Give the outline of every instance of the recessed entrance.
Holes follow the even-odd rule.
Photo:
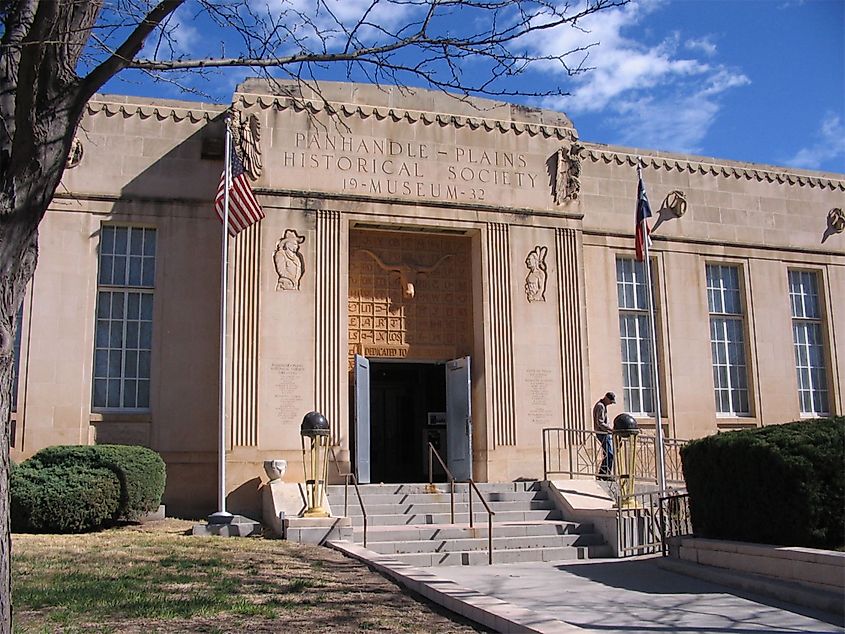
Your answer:
[[[370,423],[371,481],[389,483],[426,481],[428,477],[427,443],[431,441],[446,460],[446,394],[445,365],[433,363],[400,363],[372,361],[370,367]]]

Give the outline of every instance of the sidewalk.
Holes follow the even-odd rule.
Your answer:
[[[659,568],[657,558],[612,559],[559,563],[502,564],[493,566],[413,568],[354,545],[335,543],[336,547],[354,557],[362,559],[407,587],[461,615],[501,632],[586,633],[617,634],[687,632],[694,634],[720,634],[750,632],[781,634],[805,633],[810,634],[844,633],[842,617],[735,590]]]

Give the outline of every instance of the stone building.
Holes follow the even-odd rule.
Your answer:
[[[440,446],[460,473],[488,482],[543,476],[542,433],[545,427],[589,428],[589,407],[609,389],[619,396],[615,412],[628,411],[653,430],[654,405],[642,266],[633,256],[638,164],[654,210],[651,255],[662,418],[666,435],[682,439],[843,411],[845,312],[845,176],[602,145],[579,139],[572,121],[560,113],[480,100],[469,103],[438,93],[339,83],[324,84],[319,92],[249,80],[234,93],[238,147],[267,217],[230,241],[228,309],[227,487],[229,510],[255,512],[264,459],[288,458],[290,479],[302,477],[299,425],[305,412],[318,409],[329,419],[338,459],[376,482],[422,481],[428,440]],[[48,444],[127,443],[149,445],[164,456],[169,474],[165,501],[172,512],[199,516],[216,509],[221,265],[221,226],[211,209],[223,165],[223,106],[101,95],[88,104],[70,166],[41,227],[41,259],[20,314],[12,457],[20,461]]]

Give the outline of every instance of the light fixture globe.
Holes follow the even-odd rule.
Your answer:
[[[627,413],[621,413],[614,418],[613,425],[613,429],[614,433],[623,436],[636,435],[640,432],[636,419],[631,415]]]
[[[302,422],[300,432],[301,436],[313,438],[317,436],[328,436],[330,433],[330,426],[325,416],[318,412],[312,411],[305,415]]]

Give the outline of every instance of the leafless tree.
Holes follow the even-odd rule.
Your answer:
[[[584,71],[588,50],[580,47],[549,55],[536,54],[533,40],[560,29],[580,29],[587,16],[629,2],[619,0],[0,0],[2,31],[0,43],[0,409],[0,634],[11,632],[9,489],[9,425],[15,317],[38,260],[38,227],[61,180],[74,135],[87,101],[114,76],[133,70],[184,86],[185,73],[201,73],[213,68],[242,67],[304,81],[315,80],[327,66],[345,65],[347,76],[363,77],[378,84],[423,85],[462,95],[515,96],[530,94],[514,87],[513,78],[537,63],[573,74]],[[180,40],[187,23],[203,25],[203,41],[222,41],[216,54],[192,57]],[[548,88],[531,94],[566,94],[552,81]]]

